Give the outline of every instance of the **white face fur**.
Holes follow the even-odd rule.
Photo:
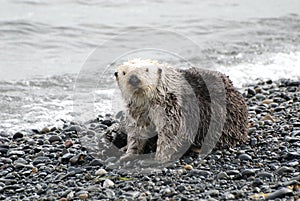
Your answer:
[[[161,69],[164,65],[160,64],[156,61],[152,60],[147,60],[136,59],[125,62],[116,69],[115,76],[117,81],[123,97],[125,101],[130,102],[132,98],[142,97],[146,98],[152,95],[155,89],[162,70]]]

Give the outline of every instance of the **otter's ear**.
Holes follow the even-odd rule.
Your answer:
[[[157,71],[158,75],[158,80],[160,80],[162,76],[162,69],[160,68],[159,67]]]
[[[158,74],[161,75],[162,73],[162,69],[160,68],[158,68]]]

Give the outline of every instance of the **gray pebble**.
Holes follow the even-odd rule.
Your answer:
[[[255,171],[257,170],[254,169],[246,169],[241,172],[241,173],[243,177],[247,177],[254,176],[255,175]]]
[[[52,161],[48,158],[50,157],[38,156],[40,157],[36,157],[33,161],[33,165],[36,165],[42,163],[44,163],[42,164],[50,162]]]
[[[276,170],[276,173],[281,175],[286,173],[290,173],[294,171],[294,169],[286,166],[284,166],[280,167],[280,168]]]
[[[266,178],[271,179],[275,176],[271,173],[267,172],[261,172],[257,173],[257,176],[260,178],[265,179]]]
[[[263,181],[259,178],[256,178],[252,183],[252,185],[256,187],[259,186],[263,185]]]
[[[18,150],[9,150],[7,154],[8,154],[8,156],[16,155],[18,156],[22,156],[26,153],[24,151]]]
[[[206,194],[210,196],[218,196],[220,194],[219,190],[208,190],[210,191],[206,191]]]
[[[252,157],[250,155],[246,154],[241,154],[240,153],[239,158],[241,161],[246,160],[252,160]]]
[[[233,193],[227,192],[223,194],[221,199],[228,200],[234,200],[235,198],[236,197],[232,194]]]
[[[267,195],[266,200],[272,200],[278,198],[282,198],[288,195],[292,195],[291,196],[293,195],[293,191],[290,189],[286,188],[282,188],[278,190],[275,190],[277,191],[271,193]]]
[[[220,172],[219,174],[218,172],[217,178],[220,179],[225,179],[229,178],[228,174],[225,172]]]
[[[104,191],[108,199],[109,198],[110,199],[115,198],[115,196],[116,196],[114,191],[110,189],[107,189]]]
[[[51,144],[54,142],[58,142],[62,141],[61,137],[60,137],[57,135],[53,135],[49,137],[48,140]]]

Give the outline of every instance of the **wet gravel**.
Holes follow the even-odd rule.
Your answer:
[[[106,140],[94,141],[95,137],[101,138],[105,134],[109,133],[116,142],[118,147],[124,146],[124,136],[115,136],[114,127],[118,121],[113,119],[109,116],[102,117],[92,120],[83,126],[72,122],[65,122],[64,128],[45,128],[41,130],[27,130],[16,133],[12,136],[5,133],[0,133],[0,200],[58,200],[62,201],[81,200],[212,200],[300,200],[300,82],[285,80],[274,81],[268,80],[264,82],[259,81],[245,89],[244,93],[249,109],[249,139],[247,143],[233,148],[213,151],[202,161],[193,154],[189,154],[165,168],[156,169],[146,172],[128,172],[115,168],[111,165],[122,152],[116,148],[108,145]]]

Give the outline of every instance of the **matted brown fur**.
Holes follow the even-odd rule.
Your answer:
[[[157,140],[155,158],[157,160],[166,162],[180,155],[180,151],[193,147],[201,148],[206,137],[209,129],[211,129],[212,136],[209,136],[212,141],[218,141],[218,146],[232,146],[239,142],[245,142],[247,139],[247,108],[244,100],[242,96],[236,89],[228,77],[222,73],[195,68],[191,68],[184,70],[174,68],[166,64],[162,64],[152,60],[138,60],[129,61],[118,67],[115,76],[127,107],[127,111],[125,125],[127,136],[127,150],[122,160],[137,154],[142,154],[149,139],[157,134]],[[221,97],[220,100],[212,97],[213,94]],[[214,122],[215,128],[210,128],[211,122]],[[224,95],[224,101],[221,100]]]

